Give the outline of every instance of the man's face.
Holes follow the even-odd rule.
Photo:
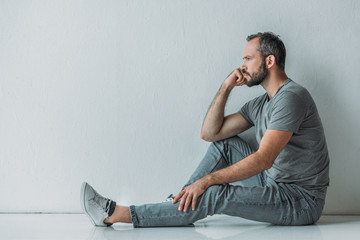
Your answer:
[[[247,86],[251,87],[257,85],[261,84],[266,77],[268,76],[269,72],[267,68],[266,67],[265,61],[258,50],[259,44],[259,40],[260,39],[257,38],[250,40],[247,44],[244,51],[243,63],[241,67],[241,70],[246,81]]]

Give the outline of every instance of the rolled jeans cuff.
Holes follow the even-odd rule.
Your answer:
[[[132,221],[134,228],[138,228],[139,227],[139,223],[137,217],[135,209],[135,206],[133,205],[132,204],[129,208]]]

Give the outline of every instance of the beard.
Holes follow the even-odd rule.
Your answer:
[[[244,70],[241,72],[246,73],[249,77],[249,79],[245,78],[247,80],[246,85],[249,87],[255,86],[261,84],[268,75],[269,73],[268,69],[266,67],[265,60],[263,60],[257,71],[252,74],[250,74]]]

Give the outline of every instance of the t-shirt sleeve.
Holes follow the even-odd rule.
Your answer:
[[[281,97],[278,100],[273,106],[274,106],[271,112],[270,123],[269,121],[268,129],[287,131],[290,131],[294,133],[297,133],[305,117],[307,109],[306,102],[302,101],[304,100],[296,94],[291,92],[283,92]]]
[[[252,115],[252,105],[254,104],[252,99],[252,101],[247,102],[239,111],[239,112],[251,126],[254,126],[254,121]]]

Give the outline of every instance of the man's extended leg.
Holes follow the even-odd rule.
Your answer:
[[[213,185],[199,197],[196,208],[193,212],[190,208],[186,213],[178,210],[178,204],[173,204],[168,202],[153,204],[147,204],[139,206],[130,206],[130,212],[128,207],[117,206],[113,215],[105,219],[105,223],[109,225],[116,222],[122,222],[133,223],[134,227],[176,226],[182,226],[190,224],[209,215],[218,214],[223,214],[242,217],[248,219],[282,225],[298,225],[311,224],[317,221],[321,214],[324,203],[324,200],[315,198],[307,194],[300,188],[294,185],[288,184],[279,184],[268,178],[265,187],[252,187],[234,186],[229,184],[217,185]],[[97,210],[101,209],[97,207],[93,207]]]
[[[295,185],[287,184],[279,184],[268,178],[265,187],[259,186],[250,187],[236,186],[228,184],[214,185],[210,187],[198,198],[195,210],[189,209],[188,212],[178,211],[179,203],[175,204],[169,202],[136,206],[129,206],[134,227],[174,226],[184,226],[195,222],[210,215],[219,214],[223,214],[240,217],[252,220],[282,225],[302,225],[315,223],[320,216],[325,200],[314,198]]]

